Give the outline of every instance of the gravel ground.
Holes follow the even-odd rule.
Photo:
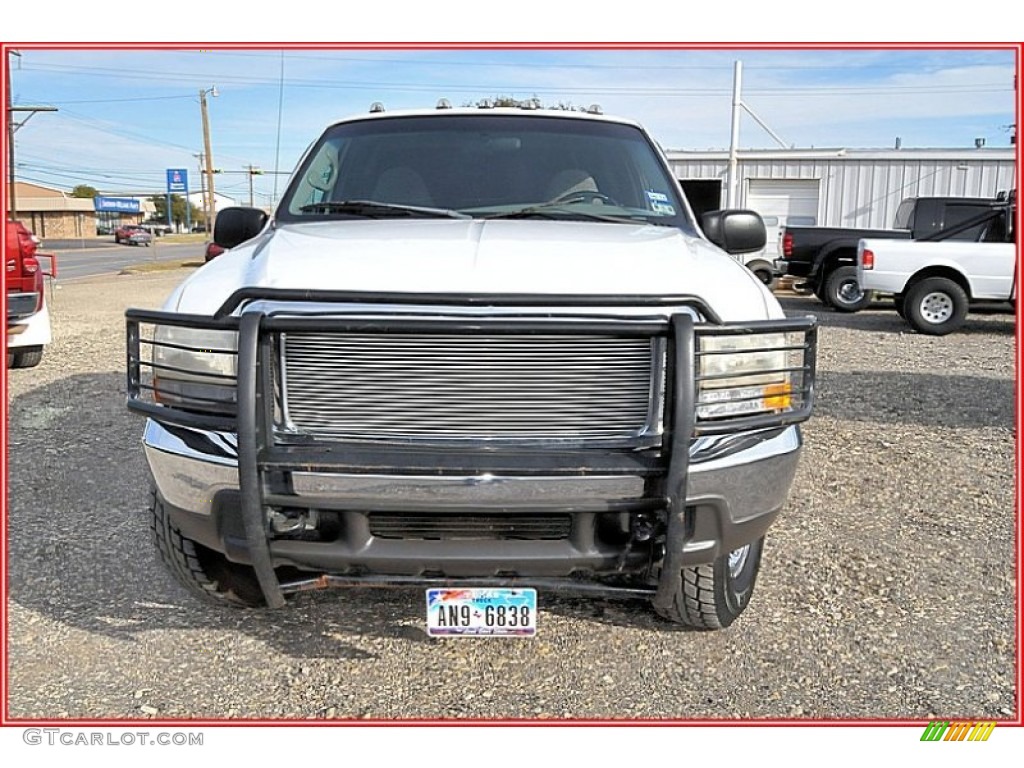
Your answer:
[[[902,718],[1015,716],[1014,321],[1006,314],[973,315],[963,332],[944,338],[919,337],[883,306],[848,317],[822,310],[813,300],[786,294],[782,299],[789,313],[815,312],[821,319],[818,410],[805,429],[806,449],[788,507],[769,537],[756,594],[747,613],[728,630],[708,633],[679,630],[655,618],[641,602],[541,598],[540,634],[534,640],[442,641],[424,635],[421,590],[329,592],[303,596],[280,613],[216,610],[195,602],[166,574],[148,540],[146,471],[140,444],[142,421],[124,409],[124,307],[158,305],[184,272],[83,280],[57,290],[53,303],[55,340],[37,369],[10,371],[9,639],[8,716],[12,718],[435,718],[439,717],[530,718]]]

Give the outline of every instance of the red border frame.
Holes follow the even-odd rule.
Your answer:
[[[459,718],[398,720],[247,719],[145,719],[106,718],[50,720],[10,718],[9,713],[7,606],[9,602],[7,518],[5,514],[0,555],[0,582],[4,596],[3,625],[0,648],[4,666],[0,679],[0,694],[3,698],[0,714],[0,726],[11,727],[55,726],[60,727],[166,726],[225,727],[394,727],[466,726],[471,727],[561,727],[570,726],[629,727],[657,727],[690,726],[721,727],[746,726],[763,727],[910,726],[925,727],[927,719],[827,719],[823,720],[774,718],[734,719],[466,719]],[[307,43],[268,42],[250,43],[227,42],[209,43],[71,43],[5,42],[0,45],[0,77],[4,77],[2,113],[6,119],[8,49],[69,50],[199,50],[209,48],[225,50],[348,50],[371,51],[396,50],[604,50],[630,51],[679,50],[1013,50],[1016,54],[1017,83],[1020,79],[1024,43],[851,43],[847,42],[779,43],[555,42],[529,43],[489,42],[451,42]],[[1024,727],[1021,708],[1024,680],[1021,659],[1023,633],[1021,625],[1024,603],[1021,560],[1024,529],[1020,507],[1020,473],[1015,474],[1016,636],[1016,718],[982,718],[1007,726]],[[1015,468],[1021,468],[1022,398],[1019,383],[1022,359],[1019,330],[1023,309],[1018,307],[1015,361],[1016,409]],[[0,394],[3,398],[4,417],[0,423],[0,471],[4,480],[0,492],[0,509],[7,510],[7,374],[5,369]],[[6,212],[8,171],[7,132],[5,128],[1,144],[3,153],[0,204]],[[1016,103],[1016,125],[1024,111],[1018,84]],[[1018,138],[1016,157],[1019,186],[1022,155]],[[1018,206],[1018,232],[1024,218]]]

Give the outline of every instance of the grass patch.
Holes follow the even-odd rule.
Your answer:
[[[195,268],[203,266],[204,262],[191,260],[167,260],[142,263],[130,266],[123,269],[117,274],[122,275],[127,275],[167,271],[171,271],[186,268]]]

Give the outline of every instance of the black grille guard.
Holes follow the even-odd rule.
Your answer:
[[[777,428],[807,420],[813,409],[817,328],[813,317],[733,323],[695,323],[690,312],[671,312],[672,307],[689,306],[710,320],[711,312],[692,297],[595,297],[589,296],[501,297],[454,295],[379,294],[245,289],[235,293],[213,317],[133,309],[127,310],[127,408],[161,422],[196,428],[237,432],[241,510],[251,561],[269,607],[284,606],[284,593],[275,573],[270,551],[266,509],[268,473],[291,470],[364,473],[400,468],[404,474],[471,474],[484,471],[545,475],[634,475],[662,477],[667,518],[665,569],[679,570],[685,535],[684,513],[690,442],[697,436]],[[380,446],[321,441],[307,445],[279,445],[274,442],[273,334],[301,328],[330,332],[523,334],[528,333],[664,337],[667,341],[665,376],[665,433],[661,447],[647,451],[553,445],[544,449],[488,445],[444,451],[416,446]],[[798,369],[802,379],[799,406],[787,411],[700,421],[696,420],[697,343],[701,336],[742,335],[782,332],[803,332],[803,365]],[[195,413],[144,400],[140,328],[144,324],[238,331],[237,413],[235,417]],[[472,306],[579,307],[580,317],[527,316],[445,317],[276,317],[256,311],[226,314],[251,300]],[[648,306],[669,311],[648,317],[588,318],[587,307]],[[655,603],[670,599],[665,585],[654,596]]]

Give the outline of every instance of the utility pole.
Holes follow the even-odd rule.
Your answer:
[[[199,176],[201,185],[201,206],[203,211],[204,229],[209,232],[208,217],[208,212],[205,181],[204,160],[204,153],[200,152],[193,155],[198,161]]]
[[[218,94],[215,86],[209,89],[199,89],[204,144],[206,184],[209,197],[208,209],[205,213],[207,235],[212,232],[216,212],[215,207],[213,171],[213,163],[206,95],[210,93],[215,98]]]
[[[737,60],[734,64],[734,80],[733,84],[731,132],[728,165],[727,209],[735,209],[738,205],[738,149],[740,125],[742,80],[742,62]]]
[[[10,213],[9,218],[13,220],[17,218],[15,179],[15,161],[14,138],[15,129],[13,113],[11,75],[11,55],[20,56],[20,53],[14,50],[8,50],[5,65],[6,78],[7,110],[9,185],[9,197]]]
[[[738,152],[741,110],[746,111],[757,123],[763,129],[784,149],[790,148],[742,99],[742,62],[738,60],[734,62],[734,76],[732,106],[732,120],[728,167],[727,208],[737,208],[739,203]]]
[[[9,219],[17,219],[17,210],[15,180],[15,134],[31,117],[40,112],[57,112],[58,108],[51,106],[21,106],[12,104],[11,65],[11,55],[21,57],[20,51],[8,50],[5,65],[7,96],[6,106],[7,110],[8,156],[9,176]],[[14,116],[16,112],[29,113],[20,123],[15,123]]]
[[[249,208],[255,207],[254,202],[254,186],[253,177],[256,175],[262,175],[263,171],[258,167],[249,164],[246,168],[248,173],[249,187]]]

